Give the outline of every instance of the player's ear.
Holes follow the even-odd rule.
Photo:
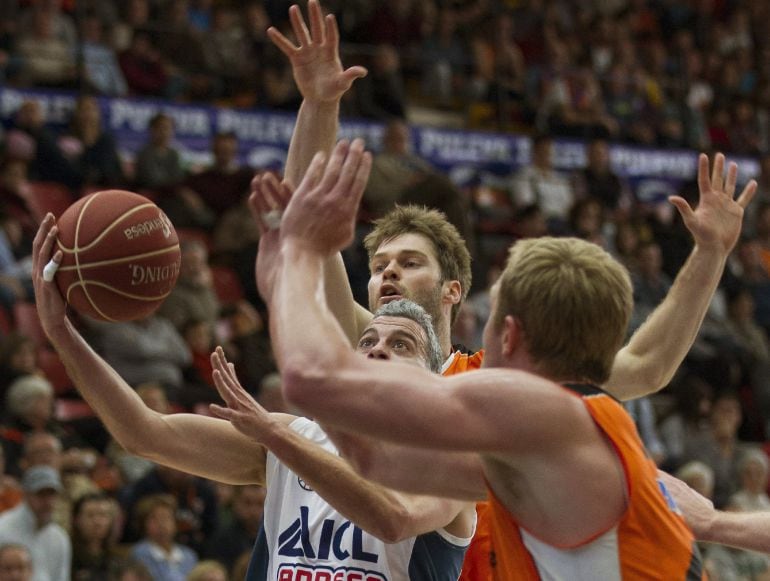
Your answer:
[[[445,301],[451,304],[457,304],[461,301],[462,295],[462,288],[460,282],[456,280],[448,281],[443,283],[443,295]]]
[[[517,350],[523,340],[523,330],[521,326],[520,321],[511,315],[506,315],[503,321],[502,330],[502,349],[503,355],[509,356]]]

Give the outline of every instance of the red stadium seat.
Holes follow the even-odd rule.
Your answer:
[[[95,415],[91,407],[84,401],[76,399],[57,398],[55,402],[55,417],[62,422],[67,422],[88,417],[94,417]]]
[[[68,393],[74,388],[73,383],[68,374],[64,365],[56,352],[47,348],[38,349],[38,364],[48,380],[52,384],[55,394],[58,396]]]
[[[214,289],[219,300],[223,305],[228,305],[236,303],[244,298],[244,291],[240,280],[236,272],[231,267],[220,265],[211,266],[213,278]]]
[[[30,302],[23,301],[19,301],[14,304],[13,311],[13,315],[17,331],[24,335],[28,336],[35,344],[38,348],[46,346],[48,343],[47,338],[39,320],[35,304]]]
[[[38,222],[41,221],[48,211],[58,218],[75,200],[71,191],[66,186],[52,182],[30,182],[28,204],[32,212],[33,216]]]

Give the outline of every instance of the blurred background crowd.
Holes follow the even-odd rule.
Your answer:
[[[474,351],[481,346],[481,327],[489,312],[489,288],[513,240],[546,234],[579,236],[604,246],[628,267],[634,284],[636,307],[629,336],[662,300],[693,244],[678,214],[665,203],[649,204],[633,185],[612,169],[611,144],[727,153],[757,159],[759,189],[700,334],[679,373],[661,394],[627,404],[653,459],[731,510],[769,510],[770,366],[770,43],[764,29],[770,18],[770,3],[760,0],[592,0],[327,0],[324,7],[338,14],[344,65],[364,64],[370,71],[344,98],[342,116],[383,122],[385,128],[361,211],[359,235],[397,202],[439,207],[466,237],[474,259],[474,285],[455,325],[454,341]],[[30,242],[41,217],[94,190],[129,188],[156,200],[177,227],[182,243],[182,269],[177,287],[155,316],[129,323],[101,324],[75,318],[93,347],[159,412],[207,412],[207,403],[217,401],[208,356],[215,345],[223,344],[244,385],[269,411],[285,411],[265,323],[267,314],[254,286],[253,268],[259,236],[244,205],[252,175],[277,168],[248,166],[238,156],[237,134],[214,134],[206,164],[191,168],[174,143],[174,120],[161,112],[150,120],[147,142],[132,160],[121,157],[119,140],[103,125],[98,97],[110,96],[295,112],[300,102],[289,64],[264,34],[270,24],[289,34],[288,1],[146,0],[108,1],[0,0],[0,81],[4,87],[56,89],[77,95],[67,127],[51,125],[38,101],[26,100],[8,117],[2,131],[0,167],[0,581],[15,565],[50,579],[240,579],[259,527],[264,489],[207,482],[134,456],[114,442],[81,399],[39,327],[30,282]],[[416,123],[511,132],[531,138],[531,160],[490,183],[457,184],[412,150],[410,129]],[[770,579],[770,560],[758,555],[709,546],[706,551],[712,579]],[[365,305],[369,262],[359,243],[344,252],[355,297]],[[585,166],[566,173],[555,168],[554,140],[575,138],[585,150]],[[51,533],[24,540],[18,515],[23,508]],[[691,181],[677,192],[696,204],[697,184]],[[71,573],[56,558],[67,545],[73,553]]]

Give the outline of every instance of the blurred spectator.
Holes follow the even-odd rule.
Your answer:
[[[759,447],[746,450],[738,465],[739,490],[730,497],[729,504],[730,509],[746,512],[770,510],[770,498],[767,493],[769,463],[767,455]]]
[[[38,227],[28,204],[31,189],[28,174],[29,166],[29,158],[21,159],[9,155],[0,165],[0,213],[7,215],[18,221],[24,231],[25,237],[31,239]]]
[[[206,27],[202,41],[209,70],[217,72],[223,82],[223,91],[226,96],[232,96],[238,92],[240,80],[246,69],[245,60],[246,53],[244,32],[234,8],[227,5],[216,5],[211,11],[210,27]]]
[[[80,19],[80,47],[84,80],[89,88],[103,95],[118,96],[126,95],[128,89],[126,81],[118,64],[117,56],[114,50],[105,40],[104,24],[96,13],[86,14]]]
[[[555,234],[563,231],[571,207],[575,197],[572,187],[567,179],[557,171],[553,169],[553,138],[547,135],[540,134],[533,138],[531,163],[522,167],[512,177],[510,186],[513,204],[517,209],[531,204],[537,204],[543,212],[549,225],[549,231]]]
[[[153,41],[151,34],[144,30],[138,29],[133,32],[129,46],[118,55],[118,60],[129,90],[131,94],[143,96],[163,96],[175,99],[182,88],[177,76],[170,75],[167,67]],[[171,79],[177,78],[176,82]]]
[[[52,522],[53,509],[57,496],[62,492],[62,485],[57,469],[45,466],[37,466],[26,471],[22,479],[22,487],[24,491],[24,501],[17,507],[0,514],[0,545],[7,543],[18,543],[26,547],[30,552],[36,579],[70,581],[71,547],[69,538],[64,530],[58,525]]]
[[[577,173],[575,181],[575,191],[577,197],[593,197],[600,201],[604,210],[608,213],[608,217],[612,217],[619,208],[629,210],[631,193],[627,185],[617,174],[612,171],[610,164],[609,145],[606,140],[597,138],[590,141],[586,146],[586,167]]]
[[[189,573],[186,581],[228,581],[227,569],[220,563],[214,560],[206,560],[198,563]]]
[[[715,478],[714,491],[714,503],[716,507],[722,508],[726,506],[730,497],[738,488],[737,467],[748,445],[738,440],[738,430],[742,421],[741,403],[735,393],[731,392],[718,393],[712,405],[709,420],[710,429],[708,433],[691,442],[683,457],[688,460],[699,460],[710,466],[714,471]]]
[[[204,552],[207,558],[215,559],[225,565],[228,570],[232,568],[240,555],[254,546],[261,525],[266,491],[262,486],[236,486],[233,501],[233,521],[218,529],[211,538],[207,541]]]
[[[166,319],[156,314],[149,317],[135,321],[111,323],[99,326],[98,341],[101,346],[104,357],[129,384],[134,385],[153,381],[162,383],[169,391],[169,398],[173,401],[177,401],[184,387],[182,370],[191,362],[191,355],[184,340],[174,326]]]
[[[119,553],[116,549],[114,541],[114,530],[118,515],[116,502],[104,493],[94,493],[85,495],[78,499],[73,508],[73,524],[71,536],[72,544],[72,581],[88,581],[106,578],[110,570],[119,559]]]
[[[667,458],[667,468],[672,471],[680,466],[685,456],[686,451],[692,449],[705,438],[709,431],[708,419],[710,415],[714,396],[713,386],[694,374],[683,372],[681,377],[676,378],[672,386],[674,401],[674,407],[666,417],[662,418],[659,424],[659,432],[664,445]]]
[[[237,206],[243,197],[249,190],[254,171],[250,168],[240,164],[238,158],[238,138],[234,132],[217,133],[212,140],[211,147],[213,158],[213,164],[205,170],[188,178],[186,185],[200,196],[206,207],[213,211],[217,217],[229,208]]]
[[[605,235],[605,225],[603,208],[601,202],[596,198],[588,197],[579,199],[574,203],[569,212],[568,225],[568,233],[573,236],[587,240],[605,248],[609,247]]]
[[[176,185],[181,182],[185,174],[179,151],[173,147],[174,123],[172,118],[162,113],[158,113],[149,121],[149,142],[137,153],[134,175],[134,181],[137,188],[152,190],[157,192]]]
[[[17,301],[31,300],[33,296],[31,277],[31,258],[24,243],[22,222],[12,216],[0,214],[0,304],[10,312]]]
[[[143,537],[131,550],[132,557],[143,563],[150,572],[154,581],[183,581],[198,561],[195,552],[185,545],[174,542],[177,530],[175,518],[176,504],[174,497],[164,494],[152,494],[140,500],[136,508],[136,517]]]
[[[59,14],[49,7],[31,8],[31,27],[21,32],[17,40],[15,50],[20,62],[18,73],[19,81],[23,83],[53,87],[74,87],[76,78],[75,44],[69,42],[57,34],[56,26],[58,22],[68,22],[68,27],[72,25],[65,15]]]
[[[446,8],[441,8],[430,14],[426,23],[428,27],[425,37],[419,51],[422,64],[422,92],[425,97],[433,100],[438,105],[451,105],[462,96],[463,88],[463,81],[468,64],[467,50],[458,31],[458,25],[453,11]]]
[[[108,577],[108,581],[155,581],[147,567],[142,563],[134,559],[129,558],[113,566]]]
[[[216,346],[213,336],[213,329],[207,321],[196,319],[188,319],[182,327],[181,333],[192,355],[192,361],[183,371],[185,379],[185,388],[180,397],[180,404],[189,409],[193,409],[198,404],[203,403],[220,402],[221,400],[215,387],[212,376],[213,370],[210,359],[212,352]]]
[[[176,540],[200,553],[206,539],[216,530],[218,523],[217,503],[213,487],[210,482],[183,472],[164,466],[156,466],[153,470],[123,491],[121,503],[124,508],[129,527],[125,532],[124,541],[133,541],[142,530],[135,527],[138,523],[133,520],[138,510],[138,503],[149,494],[170,494],[176,501]]]
[[[155,314],[170,322],[180,333],[189,320],[203,321],[208,324],[212,333],[214,332],[221,306],[214,287],[213,275],[209,262],[208,249],[201,241],[193,238],[184,240],[180,243],[181,253],[181,264],[178,279],[175,287]]]
[[[256,0],[250,0],[243,8],[242,20],[244,28],[243,48],[244,52],[242,59],[244,68],[242,78],[243,90],[253,94],[255,103],[261,103],[265,102],[264,89],[262,81],[267,62],[267,55],[272,52],[278,62],[277,55],[272,51],[276,50],[267,36],[266,32],[271,23],[263,2]]]
[[[264,318],[251,304],[243,300],[222,310],[222,318],[227,328],[227,347],[228,357],[234,364],[240,382],[249,393],[256,396],[264,378],[277,370],[272,350],[269,333]]]
[[[29,163],[28,170],[29,179],[35,181],[49,181],[58,182],[70,188],[78,188],[82,182],[82,177],[71,161],[62,152],[55,136],[45,125],[45,118],[41,104],[36,100],[25,100],[13,116],[11,128],[8,135],[8,142],[13,134],[18,142],[27,141],[23,148],[20,146],[14,155],[19,156]]]
[[[83,185],[89,187],[119,187],[125,185],[126,181],[116,143],[112,135],[104,130],[102,123],[102,115],[99,103],[95,97],[86,95],[78,98],[71,118],[70,133],[63,146],[69,154],[82,178]]]
[[[381,121],[387,121],[395,118],[406,119],[406,96],[402,69],[399,54],[392,45],[380,44],[374,48],[374,52],[371,56],[368,63],[368,74],[356,83],[356,91],[358,112],[364,117]]]
[[[37,347],[31,338],[18,332],[12,332],[0,340],[0,398],[5,399],[7,389],[10,384],[18,378],[24,375],[43,375],[42,370],[38,367],[37,358]]]
[[[19,483],[17,479],[5,473],[6,466],[4,449],[0,445],[0,513],[17,506],[23,499],[23,494]]]
[[[373,218],[377,218],[390,211],[399,200],[403,192],[422,181],[428,175],[436,171],[431,165],[413,151],[409,125],[402,121],[394,120],[387,124],[383,133],[382,150],[374,155],[370,177],[363,198],[363,204],[368,214]]]
[[[32,557],[28,548],[24,545],[11,543],[0,544],[0,579],[7,581],[33,581],[33,575],[34,571]]]
[[[128,48],[135,34],[140,31],[146,31],[150,24],[151,11],[150,0],[128,0],[120,4],[121,13],[118,20],[112,25],[111,36],[111,45],[120,53]]]
[[[631,273],[634,295],[634,309],[631,324],[632,330],[637,328],[643,323],[656,307],[665,297],[671,287],[672,282],[662,269],[662,260],[660,247],[655,241],[640,243],[637,252],[637,269]]]

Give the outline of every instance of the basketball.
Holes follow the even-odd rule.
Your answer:
[[[82,198],[68,208],[58,220],[57,248],[63,252],[62,262],[56,273],[55,281],[67,303],[79,313],[103,321],[126,321],[144,318],[157,309],[173,288],[178,276],[181,258],[177,234],[168,218],[151,200],[132,192],[117,190],[94,192]]]

